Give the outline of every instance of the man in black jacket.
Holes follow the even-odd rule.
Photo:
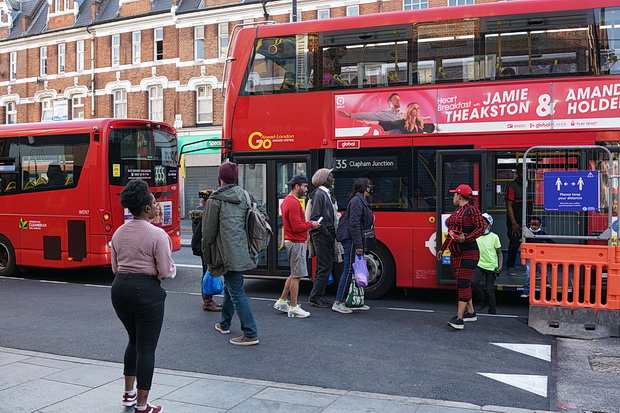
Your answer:
[[[313,287],[309,296],[309,304],[320,308],[331,308],[332,302],[324,298],[325,289],[329,275],[332,271],[335,257],[336,211],[335,202],[331,195],[330,190],[334,182],[334,178],[331,169],[321,168],[315,172],[312,178],[312,182],[317,188],[311,196],[311,208],[310,221],[320,222],[321,226],[319,228],[310,230],[310,237],[317,260]]]

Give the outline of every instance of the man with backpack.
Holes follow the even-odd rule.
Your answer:
[[[237,164],[230,162],[225,162],[218,168],[218,176],[221,187],[210,196],[206,204],[203,216],[203,224],[202,251],[205,264],[209,266],[213,277],[224,276],[224,299],[220,321],[215,325],[215,329],[222,334],[229,334],[233,316],[237,311],[243,335],[230,340],[231,344],[244,346],[255,345],[259,343],[257,327],[243,285],[243,272],[256,267],[256,258],[251,255],[246,227],[246,220],[249,206],[246,197],[246,192],[236,184],[238,177],[238,169]]]

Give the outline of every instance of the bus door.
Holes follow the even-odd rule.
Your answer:
[[[287,182],[291,180],[294,175],[302,173],[308,176],[309,156],[305,154],[297,156],[288,154],[281,156],[273,155],[268,158],[262,157],[250,157],[238,156],[233,159],[239,166],[239,185],[254,195],[259,205],[263,205],[269,217],[269,222],[273,230],[273,235],[268,249],[260,254],[257,268],[253,271],[248,271],[247,274],[262,276],[281,276],[288,277],[290,273],[287,254],[284,245],[282,219],[280,206],[290,191]],[[301,199],[301,203],[305,208],[305,200]]]
[[[449,192],[461,184],[468,184],[474,192],[473,204],[479,208],[485,205],[486,185],[488,181],[486,161],[487,155],[485,150],[446,150],[437,152],[437,223],[436,252],[440,249],[446,235],[445,221],[455,209],[453,202],[453,193]],[[455,284],[449,264],[449,252],[445,252],[441,261],[437,261],[436,274],[438,284]]]

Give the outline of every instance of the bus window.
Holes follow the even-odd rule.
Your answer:
[[[599,62],[601,70],[601,74],[619,74],[620,70],[619,57],[616,50],[620,50],[620,8],[604,8],[595,10],[595,15],[600,31],[598,36],[600,53]]]
[[[162,130],[142,128],[119,128],[111,131],[109,139],[110,143],[109,152],[110,184],[124,186],[130,179],[143,179],[151,186],[171,185],[177,182],[177,170],[176,166],[177,150],[176,136]]]
[[[317,71],[313,71],[315,59],[317,36],[310,34],[299,34],[301,35],[257,39],[254,49],[254,53],[246,79],[244,88],[245,94],[261,94],[286,93],[309,90],[317,84],[312,77]]]
[[[417,25],[417,62],[413,62],[413,82],[422,84],[444,82],[465,82],[479,79],[479,71],[474,47],[476,35],[478,31],[478,19],[474,20],[457,20],[423,24]]]
[[[338,203],[339,209],[343,210],[347,207],[348,196],[352,189],[355,179],[362,177],[368,177],[373,183],[374,187],[373,196],[369,202],[372,209],[384,211],[411,211],[412,179],[412,148],[376,148],[374,149],[362,149],[354,151],[346,150],[335,150],[335,173],[336,183],[334,187],[334,195]]]
[[[85,134],[75,135],[32,136],[22,139],[20,150],[22,184],[19,188],[24,191],[32,191],[54,189],[63,189],[75,187],[79,180],[80,173],[83,167],[89,145],[89,135]]]
[[[482,29],[486,28],[487,32],[484,36],[486,59],[485,69],[489,72],[484,76],[489,79],[518,76],[536,76],[565,74],[588,73],[591,69],[589,61],[589,52],[590,32],[585,15],[572,15],[537,17],[530,18],[521,16],[513,19],[489,19],[484,22]],[[506,71],[506,67],[512,70]]]

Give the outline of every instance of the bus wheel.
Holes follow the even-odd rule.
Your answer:
[[[393,287],[395,278],[395,264],[391,254],[387,248],[383,244],[379,243],[378,248],[365,254],[369,272],[369,281],[368,285],[365,289],[365,298],[372,299],[377,299],[384,295]]]
[[[0,234],[0,276],[5,276],[12,275],[15,270],[15,253],[13,247],[8,239]]]

